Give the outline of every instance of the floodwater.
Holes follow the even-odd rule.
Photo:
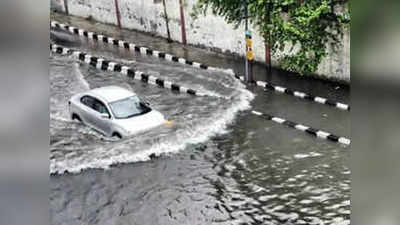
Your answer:
[[[180,94],[132,79],[118,73],[101,71],[80,62],[71,57],[50,53],[50,174],[50,206],[51,224],[125,224],[149,225],[216,224],[350,224],[350,171],[349,167],[350,147],[316,138],[301,132],[252,115],[251,109],[267,113],[346,137],[350,137],[350,118],[348,112],[285,95],[263,90],[258,87],[247,87],[227,73],[206,71],[148,56],[144,56],[115,47],[89,41],[64,32],[53,30],[51,36],[54,43],[113,60],[151,74],[209,94],[206,98]],[[68,112],[67,101],[75,93],[107,85],[118,85],[134,91],[173,122],[173,126],[165,126],[122,140],[107,138],[79,123],[70,119]],[[243,61],[192,47],[186,47],[144,34],[126,30],[120,31],[114,27],[52,13],[52,18],[62,22],[70,23],[77,27],[105,34],[220,68],[232,68],[238,72],[243,72]],[[268,79],[279,85],[348,103],[349,90],[346,86],[314,79],[301,78],[275,69]],[[254,67],[256,80],[266,80],[265,70],[260,64]]]

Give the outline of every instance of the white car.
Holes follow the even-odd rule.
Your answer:
[[[164,116],[159,112],[150,108],[148,103],[144,102],[133,92],[117,86],[108,86],[104,87],[98,88],[72,96],[68,103],[71,119],[80,121],[105,135],[105,136],[122,138],[151,129],[166,123]]]

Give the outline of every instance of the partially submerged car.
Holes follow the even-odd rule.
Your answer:
[[[153,109],[151,109],[148,103],[143,101],[133,92],[117,86],[107,86],[104,87],[93,89],[86,92],[77,94],[71,97],[68,103],[70,115],[73,120],[78,120],[105,135],[105,136],[122,138],[157,127],[165,123],[166,121],[163,115],[159,112]]]

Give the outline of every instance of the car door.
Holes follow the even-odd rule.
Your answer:
[[[95,98],[91,97],[93,96],[86,95],[82,97],[81,97],[80,101],[82,104],[82,106],[80,108],[80,115],[83,122],[90,126],[94,126],[95,122],[94,120],[95,114],[94,108]]]
[[[105,134],[109,136],[111,133],[111,126],[112,124],[111,117],[110,113],[104,103],[100,100],[95,98],[93,108],[96,111],[95,116],[93,119],[94,121],[94,126],[99,130]],[[107,114],[108,116],[108,118],[106,118],[102,117],[102,114]]]

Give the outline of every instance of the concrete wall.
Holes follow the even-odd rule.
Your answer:
[[[185,0],[184,6],[187,38],[187,43],[212,49],[213,50],[236,54],[243,56],[245,47],[244,38],[244,28],[240,27],[236,29],[231,25],[227,24],[222,18],[209,14],[205,16],[200,15],[196,20],[190,16],[191,11],[196,0]],[[167,33],[162,0],[118,0],[121,16],[121,25],[125,28],[147,32],[167,38]],[[117,19],[114,0],[68,0],[69,14],[77,16],[86,17],[90,16],[94,19],[98,21],[117,25]],[[330,54],[321,64],[316,74],[327,78],[345,81],[350,81],[350,33],[347,32],[343,40],[343,47],[338,54]],[[180,42],[182,41],[181,30],[179,4],[179,0],[166,0],[167,10],[171,39]],[[253,29],[253,48],[255,52],[255,60],[265,62],[265,49],[262,37],[257,34],[257,30]],[[60,11],[65,11],[64,0],[51,0],[51,5],[52,9]],[[279,53],[271,57],[274,65],[278,66]]]

